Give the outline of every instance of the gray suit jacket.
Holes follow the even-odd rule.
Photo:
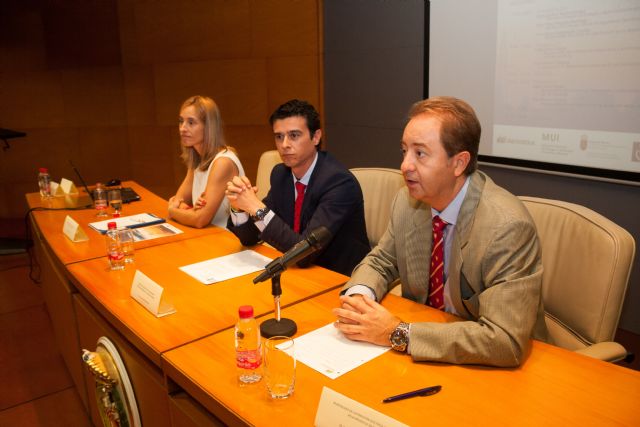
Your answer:
[[[518,366],[528,350],[529,338],[548,339],[541,296],[542,276],[541,253],[534,223],[526,209],[516,197],[497,185],[482,172],[471,174],[471,180],[457,220],[449,261],[448,284],[456,312],[469,321],[449,323],[413,323],[411,327],[409,351],[414,360],[506,366]],[[411,198],[407,189],[402,188],[393,202],[391,218],[386,232],[379,243],[355,269],[345,289],[356,284],[365,284],[373,289],[379,302],[386,294],[392,282],[400,277],[403,297],[425,304],[427,299],[431,244],[431,207]]]

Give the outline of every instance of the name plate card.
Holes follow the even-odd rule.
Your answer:
[[[74,219],[67,215],[64,222],[63,227],[63,234],[67,237],[73,242],[79,242],[88,241],[89,239],[84,231]]]
[[[139,270],[136,270],[133,280],[130,296],[138,302],[155,316],[158,317],[162,317],[176,312],[175,308],[172,305],[162,301],[163,288]]]
[[[62,178],[59,186],[65,194],[77,194],[78,192],[77,188],[76,187],[72,181],[65,178]]]
[[[64,192],[60,184],[56,183],[58,182],[51,181],[50,183],[51,195],[55,197],[59,197],[64,196]]]
[[[314,424],[317,427],[347,427],[351,426],[356,427],[368,426],[385,427],[408,427],[408,426],[392,418],[358,402],[332,390],[325,386],[322,392]]]

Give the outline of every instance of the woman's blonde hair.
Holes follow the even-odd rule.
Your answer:
[[[204,171],[208,169],[210,163],[221,149],[226,149],[227,147],[223,137],[221,116],[217,105],[210,97],[196,95],[187,99],[181,106],[180,111],[190,106],[194,106],[198,119],[202,121],[204,125],[203,147],[201,156],[193,147],[181,147],[181,157],[189,169],[198,169]]]

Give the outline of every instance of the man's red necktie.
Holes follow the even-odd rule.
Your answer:
[[[433,227],[433,243],[431,257],[429,286],[428,305],[441,310],[445,309],[444,302],[444,248],[443,231],[447,224],[439,216],[435,216],[432,221]]]
[[[294,211],[294,225],[293,227],[295,232],[298,233],[300,232],[300,224],[301,212],[305,193],[306,185],[296,180],[295,187],[297,192],[297,196],[295,200]]]

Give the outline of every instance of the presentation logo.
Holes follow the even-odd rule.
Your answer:
[[[560,138],[560,137],[559,133],[555,132],[545,132],[541,134],[542,140],[542,141],[551,142],[559,142]]]
[[[584,134],[580,136],[580,149],[584,151],[585,150],[588,148],[588,136]]]
[[[640,141],[635,141],[633,144],[632,152],[631,161],[636,162],[640,162]]]

